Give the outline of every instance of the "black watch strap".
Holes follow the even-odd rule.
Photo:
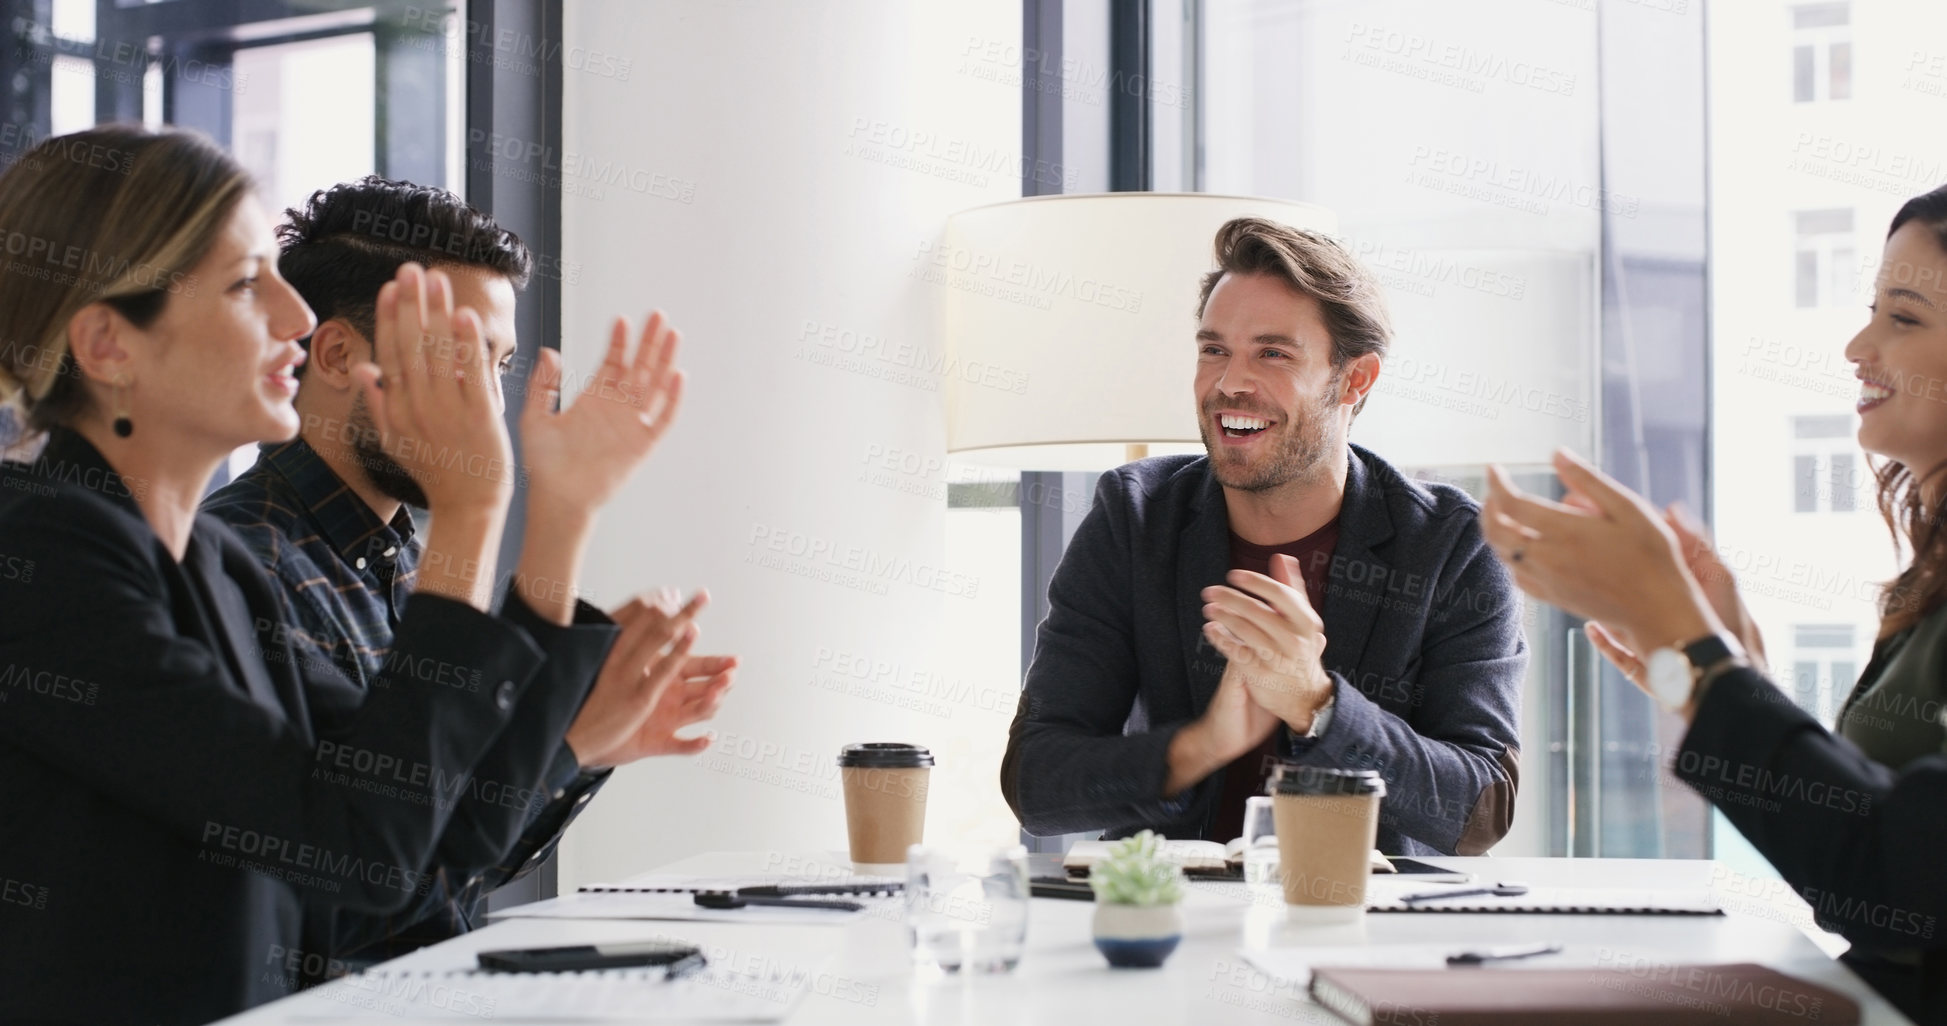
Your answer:
[[[1722,637],[1713,633],[1683,646],[1681,650],[1696,672],[1701,673],[1722,662],[1734,658],[1736,654]]]

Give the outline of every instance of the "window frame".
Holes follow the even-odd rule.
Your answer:
[[[1791,32],[1793,102],[1801,104],[1847,101],[1853,97],[1852,80],[1850,2],[1793,4],[1790,9],[1794,22]],[[1798,23],[1817,10],[1845,8],[1843,21],[1803,26]],[[1802,57],[1810,56],[1809,82],[1801,81]],[[1843,53],[1845,58],[1835,63],[1835,53]],[[1835,69],[1835,64],[1844,70],[1843,79]],[[1801,87],[1810,86],[1809,96]]]
[[[1792,299],[1794,308],[1800,310],[1829,309],[1850,305],[1858,292],[1857,212],[1853,207],[1793,211]],[[1843,212],[1847,226],[1807,230],[1804,222],[1829,217],[1834,219]],[[1811,257],[1813,266],[1809,281],[1805,273],[1806,257]],[[1809,283],[1811,292],[1808,298],[1806,290]]]

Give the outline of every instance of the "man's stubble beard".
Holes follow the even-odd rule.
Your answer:
[[[358,470],[376,490],[389,498],[415,508],[426,509],[429,501],[422,488],[398,462],[383,451],[380,433],[361,392],[354,395],[348,420],[354,437],[353,450]]]
[[[1214,397],[1199,403],[1199,426],[1213,474],[1221,486],[1247,492],[1264,492],[1316,476],[1330,465],[1330,459],[1345,442],[1333,430],[1333,412],[1338,406],[1344,375],[1334,374],[1322,393],[1284,419],[1282,424],[1266,431],[1278,431],[1280,436],[1270,439],[1270,451],[1259,455],[1254,463],[1242,461],[1241,455],[1226,449],[1212,433],[1222,429],[1214,424],[1213,414],[1218,405],[1229,405]]]

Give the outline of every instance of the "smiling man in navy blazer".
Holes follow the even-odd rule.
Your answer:
[[[1350,426],[1378,377],[1391,330],[1376,283],[1348,252],[1324,236],[1254,218],[1223,225],[1216,238],[1218,269],[1205,278],[1199,312],[1195,397],[1206,455],[1143,459],[1102,476],[1093,505],[1055,573],[1002,769],[1002,791],[1027,830],[1040,835],[1099,830],[1116,837],[1149,827],[1171,837],[1228,840],[1241,833],[1244,800],[1259,793],[1279,757],[1311,765],[1377,769],[1387,781],[1377,844],[1391,854],[1481,854],[1511,826],[1517,779],[1520,686],[1527,658],[1513,582],[1483,543],[1477,504],[1457,488],[1408,480],[1379,456],[1346,441]]]

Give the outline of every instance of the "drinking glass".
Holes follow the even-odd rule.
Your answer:
[[[905,908],[909,937],[916,964],[948,972],[1006,972],[1016,967],[1024,946],[1030,897],[1027,853],[1022,845],[964,847],[915,845],[908,850]]]
[[[1247,799],[1243,823],[1243,866],[1246,883],[1275,884],[1279,882],[1279,851],[1276,838],[1273,799],[1268,796],[1254,796]]]

